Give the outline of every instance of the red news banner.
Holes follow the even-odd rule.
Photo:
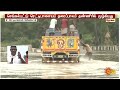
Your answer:
[[[78,19],[82,18],[87,19],[85,18],[90,18],[105,19],[110,20],[115,19],[115,14],[5,14],[5,17],[6,21],[5,19],[6,22],[10,20],[23,20],[28,21],[32,20],[35,21],[33,20],[37,21],[37,19],[41,18],[48,19],[57,18],[55,19],[60,18],[64,18],[69,19],[74,18],[72,19],[76,18],[80,18]]]

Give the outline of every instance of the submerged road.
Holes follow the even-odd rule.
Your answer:
[[[80,63],[48,63],[43,63],[42,64],[41,59],[31,60],[29,60],[29,64],[18,64],[14,65],[10,64],[7,64],[7,62],[0,62],[1,76],[2,79],[115,79],[119,78],[119,62],[109,61],[97,60],[93,60],[89,61],[83,58],[79,59],[81,60]],[[107,75],[106,76],[105,70],[108,66],[109,67],[114,70],[115,70],[115,74]]]

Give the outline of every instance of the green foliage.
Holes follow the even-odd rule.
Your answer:
[[[7,41],[3,41],[1,45],[2,46],[7,47],[5,46],[18,45],[30,45],[31,44],[33,48],[40,48],[40,40],[39,39],[31,40],[30,40],[26,38],[25,39],[21,38],[23,39],[19,39],[18,41],[11,42]]]
[[[34,41],[33,39],[31,43],[33,48],[40,48],[40,40],[39,39],[35,39]]]
[[[24,44],[32,44],[33,47],[40,47],[40,41],[39,41],[44,34],[45,30],[48,29],[50,21],[50,19],[38,19],[38,22],[16,22],[5,22],[4,19],[1,19],[1,41],[2,41],[1,45],[19,44],[21,45]],[[116,22],[110,23],[107,22],[103,19],[78,19],[77,22],[77,28],[79,32],[79,34],[82,34],[84,43],[87,43],[95,45],[104,45],[105,37],[106,32],[109,31],[111,35],[110,39],[114,45],[118,45],[119,43],[119,21],[120,20],[116,19]],[[58,20],[58,26],[61,27],[60,20]],[[73,22],[71,21],[68,23],[70,24]]]
[[[91,44],[93,40],[93,36],[90,34],[84,34],[83,37],[84,42],[90,44]]]

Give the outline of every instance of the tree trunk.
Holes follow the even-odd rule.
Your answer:
[[[98,33],[97,28],[97,24],[96,19],[94,25],[95,34],[95,38],[96,42],[95,40],[95,45],[98,46]]]

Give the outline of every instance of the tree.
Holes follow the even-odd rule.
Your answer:
[[[3,19],[1,19],[1,41],[4,42],[4,41],[7,42],[11,42],[18,41],[19,36],[20,37],[23,37],[23,39],[26,38],[25,41],[21,41],[21,43],[22,45],[22,42],[27,42],[27,43],[31,44],[33,40],[36,40],[36,42],[34,42],[35,44],[39,38],[40,40],[41,38],[44,34],[44,33],[49,27],[50,19],[38,19],[38,22],[5,22],[3,17]],[[78,20],[74,20],[77,28],[79,32],[79,34],[81,34],[83,38],[81,38],[85,41],[84,42],[94,45],[104,45],[104,41],[105,37],[104,37],[106,33],[106,30],[109,29],[109,31],[111,34],[111,38],[110,38],[113,43],[113,44],[118,45],[119,43],[119,19],[116,19],[116,22],[110,23],[106,22],[105,19],[76,19]],[[59,19],[58,21],[58,26],[61,26]],[[69,24],[72,23],[72,19],[71,21],[70,19]],[[28,42],[27,41],[28,39]]]

